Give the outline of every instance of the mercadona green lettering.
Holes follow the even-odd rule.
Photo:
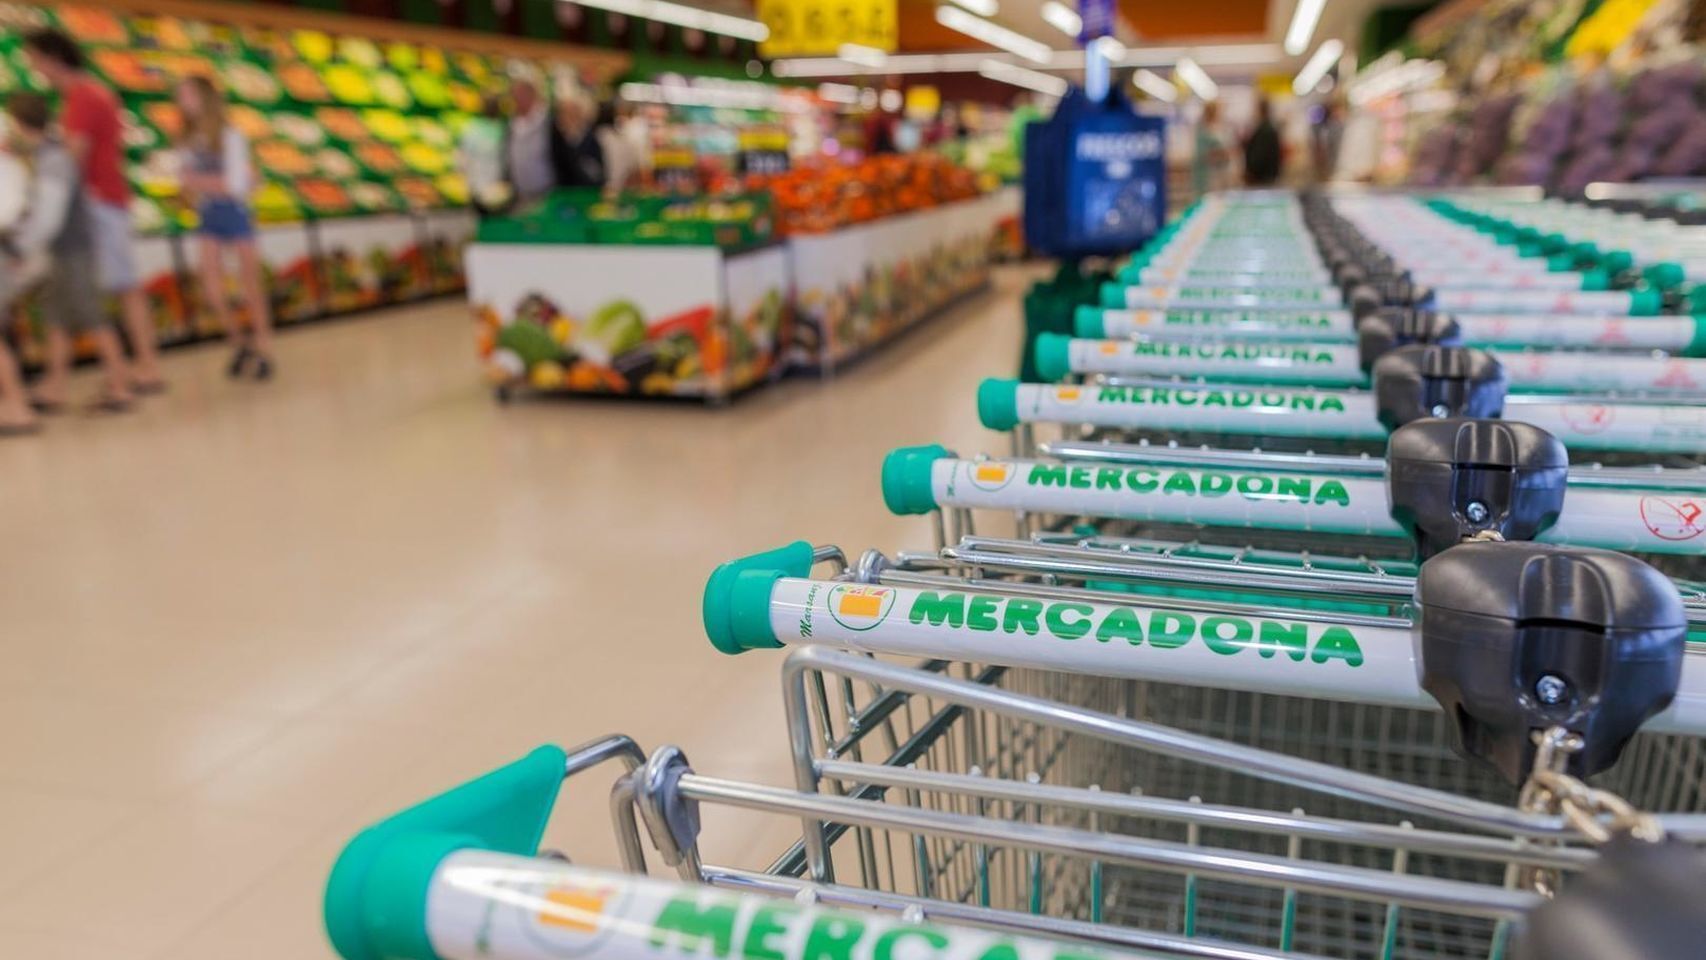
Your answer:
[[[1186,287],[1178,290],[1177,299],[1205,301],[1222,300],[1234,300],[1251,295],[1251,290],[1247,288]],[[1297,302],[1318,302],[1321,298],[1320,291],[1312,289],[1302,289],[1273,288],[1260,290],[1261,296],[1267,300],[1287,300]]]
[[[1283,391],[1263,391],[1146,387],[1101,387],[1096,401],[1106,403],[1128,403],[1138,405],[1158,405],[1216,407],[1235,409],[1252,409],[1273,412],[1302,412],[1345,413],[1345,407],[1341,397],[1331,394]]]
[[[743,918],[737,904],[727,901],[709,901],[685,894],[667,902],[651,925],[649,944],[660,956],[713,957],[722,960],[850,960],[867,955],[871,960],[894,960],[897,956],[928,957],[941,955],[952,944],[947,932],[929,926],[910,924],[868,924],[865,919],[850,913],[813,911],[787,902],[764,904]],[[973,960],[1012,960],[1020,954],[1014,940],[996,937]],[[1096,960],[1096,954],[1063,947],[1055,950],[1049,960]]]
[[[1335,361],[1332,353],[1318,347],[1252,343],[1200,344],[1184,342],[1137,341],[1133,345],[1134,355],[1167,358],[1182,358],[1235,361],[1250,361],[1278,359],[1301,365],[1332,365]]]
[[[1064,464],[1038,463],[1031,465],[1026,478],[1026,485],[1117,492],[1127,489],[1135,493],[1211,498],[1235,494],[1251,501],[1287,501],[1303,505],[1349,507],[1350,499],[1346,486],[1337,479],[1297,475],[1155,468],[1125,468]]]
[[[1331,327],[1331,322],[1326,316],[1311,314],[1295,314],[1275,312],[1271,316],[1247,313],[1212,311],[1167,311],[1164,316],[1164,325],[1176,327],[1207,327],[1228,328],[1247,323],[1260,323],[1281,329],[1306,328],[1325,330]]]
[[[921,591],[914,599],[908,617],[912,624],[992,633],[997,631],[1064,641],[1085,641],[1176,649],[1196,643],[1219,655],[1231,656],[1253,649],[1265,660],[1282,654],[1292,661],[1322,664],[1337,661],[1356,668],[1365,660],[1359,643],[1348,627],[1131,607],[951,592]]]

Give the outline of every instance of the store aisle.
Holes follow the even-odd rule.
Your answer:
[[[464,309],[447,303],[290,334],[280,341],[280,378],[269,387],[226,382],[222,349],[193,350],[168,359],[173,392],[130,417],[56,419],[44,437],[0,443],[0,601],[10,622],[0,652],[0,954],[37,958],[297,958],[326,956],[317,903],[326,871],[340,846],[363,823],[550,740],[567,745],[610,731],[629,732],[648,748],[673,741],[706,773],[787,782],[775,656],[725,657],[710,650],[698,622],[700,586],[716,562],[801,537],[856,549],[923,546],[927,525],[886,515],[876,482],[881,455],[897,444],[940,441],[967,451],[995,448],[998,438],[975,428],[975,382],[1014,366],[1024,271],[1001,272],[996,289],[825,386],[799,382],[756,394],[728,412],[591,402],[496,406],[479,384]],[[549,843],[585,863],[612,864],[603,775],[567,792]],[[711,822],[706,850],[716,858],[761,867],[789,836],[788,823]]]

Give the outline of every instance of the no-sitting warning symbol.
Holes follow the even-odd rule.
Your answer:
[[[1706,532],[1706,508],[1700,501],[1690,498],[1671,498],[1655,496],[1644,496],[1640,502],[1640,513],[1644,523],[1652,534],[1664,540],[1675,541],[1690,540]]]

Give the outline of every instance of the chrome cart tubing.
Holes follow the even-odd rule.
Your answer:
[[[1350,612],[1284,608],[1273,604],[1142,596],[1049,585],[884,572],[878,585],[761,575],[716,600],[736,627],[713,642],[726,652],[819,644],[862,653],[994,665],[1406,708],[1438,710],[1438,703],[1422,688],[1419,650],[1411,619]],[[1646,730],[1706,735],[1706,650],[1692,648],[1684,655],[1679,688],[1670,706],[1647,722]]]
[[[1071,939],[1119,950],[1145,951],[1201,960],[1322,960],[1326,958],[1289,951],[1281,953],[1245,945],[1198,937],[1188,938],[1145,931],[1120,925],[1001,910],[950,901],[926,899],[904,894],[831,883],[815,883],[797,878],[717,866],[706,866],[703,880],[711,886],[739,890],[749,890],[777,897],[799,898],[832,906],[893,911],[920,918],[994,930],[1011,930],[1033,935]]]
[[[951,571],[971,568],[984,573],[1092,579],[1125,579],[1288,596],[1302,595],[1406,605],[1413,599],[1415,580],[1413,573],[1388,571],[1377,561],[1365,560],[1366,570],[1317,568],[1316,560],[1338,560],[1306,553],[1278,556],[1276,551],[1261,551],[1270,557],[1264,563],[1253,563],[1247,558],[1256,551],[1238,550],[1229,558],[1173,555],[1166,550],[1188,545],[1146,541],[1075,537],[1053,541],[1042,535],[1029,540],[968,537],[933,554],[899,554],[895,560],[895,569],[911,571]],[[1706,589],[1699,582],[1673,579],[1691,627],[1706,627]],[[1138,544],[1143,552],[1120,548],[1122,544]]]
[[[821,778],[848,784],[933,791],[972,797],[1182,823],[1361,846],[1404,849],[1500,863],[1515,863],[1576,870],[1594,861],[1594,851],[1584,847],[1541,845],[1528,841],[1351,820],[1314,817],[1297,812],[1283,814],[1265,810],[1031,782],[991,778],[975,770],[967,774],[940,772],[823,758],[817,765]]]
[[[1311,791],[1406,813],[1437,818],[1486,833],[1537,839],[1568,839],[1577,835],[1561,815],[1534,814],[1499,804],[1387,779],[1329,764],[1236,744],[1143,721],[1131,720],[1067,704],[917,671],[894,663],[812,645],[793,651],[783,665],[784,700],[797,777],[803,790],[816,788],[818,762],[811,757],[805,683],[808,673],[817,671],[874,683],[888,690],[901,690],[965,708],[979,710],[1116,745],[1148,751]],[[1706,815],[1670,815],[1659,817],[1668,832],[1682,839],[1706,839]]]
[[[1368,454],[1293,453],[1164,444],[1063,440],[1038,444],[1038,454],[1065,461],[1093,461],[1195,467],[1214,467],[1254,471],[1266,470],[1282,472],[1300,471],[1325,475],[1374,477],[1386,475],[1386,459]],[[1636,466],[1609,466],[1599,463],[1571,464],[1567,476],[1572,486],[1706,492],[1706,465],[1675,466],[1656,464]]]
[[[1518,919],[1542,901],[1538,894],[1483,884],[1467,883],[1373,869],[1325,865],[1281,857],[1243,853],[1079,829],[968,815],[722,780],[686,772],[675,782],[674,791],[681,800],[725,805],[748,810],[934,836],[1187,875],[1228,880],[1253,885],[1369,900],[1498,919]]]

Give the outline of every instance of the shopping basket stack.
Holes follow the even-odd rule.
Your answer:
[[[1706,503],[1696,442],[1611,441],[1585,449],[1517,417],[1519,391],[1549,380],[1512,373],[1529,357],[1462,345],[1478,320],[1434,312],[1405,264],[1442,262],[1450,249],[1486,274],[1538,275],[1526,261],[1583,267],[1578,240],[1504,253],[1466,222],[1473,197],[1431,207],[1399,197],[1309,198],[1270,193],[1211,198],[1121,270],[1126,307],[1093,308],[1107,325],[1128,314],[1188,311],[1201,332],[1144,339],[1077,338],[1037,354],[1065,383],[983,386],[978,403],[985,423],[1014,432],[1013,458],[957,457],[939,447],[903,447],[883,464],[882,493],[892,510],[934,517],[935,548],[891,556],[799,542],[719,566],[702,598],[707,634],[725,653],[793,646],[781,669],[792,785],[765,786],[701,776],[674,747],[646,752],[624,737],[536,753],[367,830],[344,851],[327,890],[327,926],[345,958],[741,956],[779,960],[1090,957],[1100,950],[1164,957],[1516,957],[1520,960],[1689,956],[1706,935],[1691,902],[1706,825],[1700,738],[1706,731],[1706,672],[1690,642],[1706,633],[1691,504]],[[622,761],[610,804],[626,870],[645,872],[648,848],[696,889],[623,878],[535,858],[558,789],[607,759]],[[704,863],[696,843],[706,804],[797,819],[801,839],[761,871]],[[1596,376],[1592,398],[1547,393],[1533,408],[1586,405],[1686,417],[1693,393],[1647,372]],[[1582,283],[1677,308],[1633,263]],[[1139,371],[1079,362],[1079,353],[1181,360]],[[1430,242],[1399,252],[1375,225],[1406,219]],[[1015,537],[977,534],[992,509],[1016,516]],[[1546,358],[1605,365],[1637,356],[1559,352]],[[1583,449],[1625,455],[1615,467],[1570,460]],[[1295,426],[1312,411],[1341,417],[1337,426]],[[1060,438],[1037,442],[1035,424],[1060,424]],[[1129,306],[1133,281],[1157,302]]]

